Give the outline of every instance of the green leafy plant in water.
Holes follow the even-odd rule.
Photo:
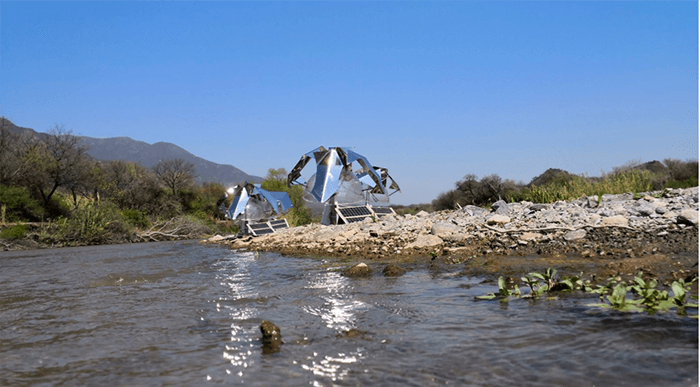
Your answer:
[[[698,304],[694,303],[686,302],[686,294],[690,298],[697,301],[698,299],[698,295],[688,295],[693,283],[698,279],[695,278],[687,284],[682,278],[672,283],[672,289],[674,293],[674,297],[669,300],[672,304],[674,306],[678,308],[678,314],[686,315],[686,307],[698,308]],[[698,318],[697,314],[694,318]]]
[[[548,289],[547,284],[540,284],[539,280],[535,279],[540,277],[533,276],[540,273],[530,273],[534,278],[527,276],[521,277],[521,281],[523,281],[530,289],[529,297],[537,297],[545,293]]]
[[[668,292],[657,290],[657,281],[651,279],[645,282],[639,273],[633,280],[630,289],[641,299],[635,300],[638,304],[645,307],[648,312],[652,314],[658,311],[668,310],[669,307],[668,302]]]
[[[596,285],[596,288],[589,291],[591,293],[600,294],[600,299],[604,301],[605,295],[610,294],[617,283],[621,281],[621,277],[612,277],[612,276],[607,279],[606,285]]]
[[[593,306],[607,308],[628,312],[637,312],[646,311],[652,313],[678,308],[678,314],[686,314],[686,308],[697,308],[699,304],[690,302],[686,297],[698,301],[698,296],[688,294],[697,278],[687,283],[681,279],[672,283],[673,297],[670,297],[667,291],[657,289],[658,284],[656,280],[645,281],[642,277],[641,273],[637,275],[629,286],[619,277],[609,277],[604,285],[591,286],[589,281],[582,281],[583,272],[580,276],[563,277],[558,282],[555,278],[557,271],[553,269],[548,269],[543,273],[534,273],[521,277],[522,282],[530,288],[530,293],[523,295],[516,284],[510,290],[504,277],[499,277],[498,286],[498,294],[490,293],[484,296],[474,297],[478,300],[488,300],[499,299],[503,302],[507,302],[510,297],[523,298],[537,298],[545,294],[560,291],[567,291],[580,290],[586,293],[599,294],[601,301],[608,301],[597,304],[589,304]],[[627,293],[628,289],[639,298],[627,299]]]
[[[508,289],[507,282],[502,275],[498,280],[498,285],[499,291],[498,295],[491,293],[484,296],[480,296],[474,297],[478,300],[490,300],[500,298],[501,302],[508,302],[508,297],[512,296],[517,297],[521,297],[521,293],[520,289],[517,285],[513,285],[512,290]]]
[[[639,273],[633,280],[630,290],[640,298],[630,300],[626,299],[627,287],[624,282],[620,282],[612,289],[612,293],[606,297],[610,304],[591,304],[594,306],[634,312],[645,310],[651,314],[662,311],[664,312],[674,307],[678,308],[678,314],[686,314],[685,307],[698,307],[697,303],[690,303],[686,301],[686,295],[690,290],[696,279],[688,283],[681,279],[672,283],[672,288],[674,296],[670,298],[667,291],[657,289],[658,282],[654,280],[645,281]],[[617,279],[611,278],[605,286],[600,286],[592,293],[600,293],[602,300]],[[697,300],[697,295],[690,295],[690,298]]]

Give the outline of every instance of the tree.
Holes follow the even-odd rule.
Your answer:
[[[304,191],[303,187],[297,185],[290,187],[287,186],[287,171],[283,168],[275,169],[270,167],[265,179],[261,184],[261,188],[271,191],[287,192],[292,202],[292,207],[285,217],[292,226],[296,226],[311,223],[312,219],[310,210],[305,206],[303,198]]]
[[[60,187],[68,187],[75,186],[82,180],[93,166],[88,162],[87,147],[79,145],[80,139],[62,126],[57,125],[51,129],[43,139],[26,139],[23,144],[22,160],[28,166],[24,176],[25,185],[39,194],[43,202],[44,208],[48,209],[52,197]]]
[[[189,186],[192,185],[195,172],[195,166],[191,163],[179,158],[178,159],[162,160],[153,167],[153,171],[158,180],[166,187],[170,189],[173,195],[177,195],[180,190]]]
[[[261,188],[265,189],[269,191],[273,191],[290,192],[286,184],[288,172],[285,168],[273,169],[275,168],[270,168],[265,178],[261,184]]]

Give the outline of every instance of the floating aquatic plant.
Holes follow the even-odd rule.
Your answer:
[[[529,298],[533,299],[556,292],[578,290],[587,293],[600,295],[601,303],[588,305],[591,306],[614,309],[619,311],[632,312],[638,312],[647,311],[648,313],[667,312],[672,308],[677,308],[678,314],[687,315],[686,308],[697,308],[698,304],[689,300],[698,300],[698,295],[688,294],[697,278],[687,283],[682,279],[673,282],[671,286],[673,293],[672,298],[667,291],[657,289],[659,283],[653,279],[645,281],[640,273],[634,278],[629,286],[619,277],[609,277],[605,284],[592,287],[590,282],[582,279],[583,274],[569,277],[563,276],[557,281],[556,276],[557,270],[550,268],[543,273],[534,272],[521,277],[521,281],[531,289],[529,293],[523,294],[516,283],[509,287],[505,278],[501,276],[498,280],[498,294],[492,293],[474,298],[478,300],[489,300],[498,299],[502,302],[507,302],[509,298]],[[632,294],[632,298],[628,298],[628,289]],[[697,314],[691,317],[698,318]]]

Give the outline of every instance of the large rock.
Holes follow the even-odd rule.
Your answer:
[[[498,214],[504,215],[508,214],[510,209],[507,203],[503,200],[498,200],[500,201],[495,202],[491,207],[492,212],[494,212]]]
[[[468,205],[462,208],[463,213],[469,216],[476,216],[481,215],[489,211],[481,207],[476,206],[472,205]]]
[[[698,211],[690,209],[685,209],[680,212],[677,218],[677,222],[683,224],[698,226]]]
[[[599,199],[598,195],[594,195],[592,196],[584,197],[583,201],[584,205],[584,207],[593,208],[597,208],[599,203]]]
[[[427,248],[440,246],[443,244],[443,240],[439,237],[435,235],[427,234],[419,235],[414,242],[412,242],[406,245],[405,248]]]
[[[456,225],[450,222],[438,221],[433,224],[431,230],[431,234],[441,237],[449,235],[460,231],[460,228]]]
[[[367,277],[371,276],[372,272],[370,267],[364,263],[360,263],[342,272],[344,276],[357,278],[358,277]]]
[[[519,239],[527,242],[532,241],[536,241],[542,238],[542,234],[533,232],[524,232],[519,238]]]
[[[263,354],[269,354],[274,353],[279,351],[282,344],[282,337],[280,328],[273,323],[269,321],[263,320],[260,326],[262,336]]]
[[[637,207],[635,209],[638,213],[639,215],[644,216],[649,216],[655,213],[655,207],[651,204],[645,201],[643,202],[639,202]]]

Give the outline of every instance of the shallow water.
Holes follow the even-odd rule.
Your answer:
[[[481,279],[428,270],[414,270],[399,278],[386,278],[378,274],[370,279],[351,279],[340,276],[328,262],[286,257],[270,253],[235,252],[220,246],[205,246],[190,242],[169,242],[0,253],[0,385],[135,385],[139,386],[229,384],[269,386],[275,385],[360,386],[370,385],[599,386],[685,386],[698,384],[698,320],[670,313],[652,316],[640,313],[629,314],[588,306],[599,301],[596,297],[569,296],[550,301],[512,300],[505,305],[497,301],[475,301],[473,297],[497,290],[493,284],[481,284]],[[263,354],[259,325],[264,318],[280,326],[284,343],[278,353]]]

